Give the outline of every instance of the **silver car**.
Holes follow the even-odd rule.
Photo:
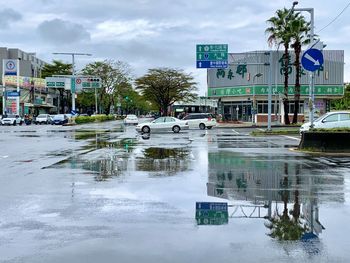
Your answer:
[[[313,124],[314,124],[314,128],[350,128],[350,112],[348,111],[336,111],[334,112],[329,112],[316,119]],[[312,123],[308,122],[304,124],[303,124],[300,129],[300,133],[307,131],[310,129],[311,124]]]
[[[185,130],[189,129],[188,122],[186,121],[181,120],[174,117],[160,117],[150,122],[146,122],[139,124],[135,127],[138,132],[146,133],[164,131],[171,131],[175,133],[179,133],[181,130]]]

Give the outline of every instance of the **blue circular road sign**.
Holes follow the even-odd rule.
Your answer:
[[[303,54],[301,61],[303,68],[309,71],[315,71],[317,70],[323,65],[324,61],[322,52],[320,50],[311,48],[311,49],[306,50]]]

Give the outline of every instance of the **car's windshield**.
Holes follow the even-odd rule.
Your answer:
[[[41,114],[37,116],[39,117],[37,118],[44,118],[48,115],[43,114]]]
[[[5,117],[9,118],[16,118],[16,115],[10,114]]]
[[[55,115],[53,119],[56,120],[64,119],[64,115]]]

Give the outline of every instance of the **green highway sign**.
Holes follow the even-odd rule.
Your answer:
[[[224,52],[210,53],[201,52],[197,52],[197,60],[227,60],[228,58],[228,54]]]
[[[65,86],[65,78],[59,77],[46,77],[45,79],[46,83],[46,87],[51,88],[64,88]]]
[[[195,47],[197,48],[197,52],[228,52],[228,44],[199,44]]]
[[[200,44],[196,45],[196,64],[197,68],[227,68],[228,66],[228,45],[226,44]]]

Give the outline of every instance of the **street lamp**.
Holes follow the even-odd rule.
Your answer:
[[[309,89],[309,117],[311,125],[310,124],[311,129],[314,125],[313,122],[314,124],[314,72],[312,71],[311,70],[309,74],[310,78]],[[292,10],[295,11],[301,11],[299,12],[305,11],[310,13],[310,42],[311,44],[314,39],[314,8],[300,8],[294,9],[294,6],[298,4],[297,0],[296,2],[293,2],[293,5]]]
[[[55,52],[51,54],[58,55],[71,55],[72,57],[72,73],[73,81],[75,81],[74,77],[75,75],[75,57],[76,55],[83,56],[92,56],[92,54],[87,53],[83,53],[65,52]],[[75,111],[75,90],[72,90],[71,88],[72,100],[72,111]]]
[[[254,125],[256,124],[255,120],[255,116],[257,112],[256,102],[255,89],[255,78],[261,77],[264,74],[260,73],[258,73],[253,76],[253,103],[252,107],[253,105],[252,114],[252,124]]]

